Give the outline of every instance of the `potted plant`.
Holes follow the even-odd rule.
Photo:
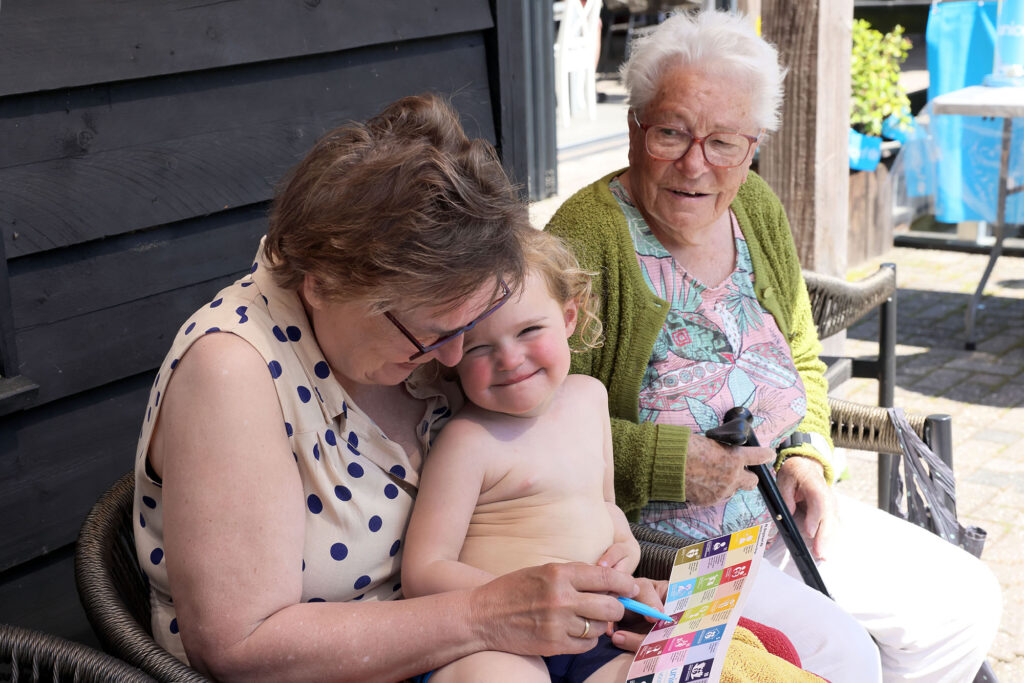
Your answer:
[[[854,21],[851,63],[850,161],[851,169],[871,171],[877,166],[881,157],[881,135],[896,138],[911,124],[909,97],[900,82],[900,70],[912,43],[903,35],[904,29],[899,24],[885,34],[872,28],[866,20],[858,19]]]

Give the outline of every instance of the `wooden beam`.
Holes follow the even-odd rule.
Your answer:
[[[845,274],[848,219],[848,170],[847,137],[849,113],[851,36],[853,11],[853,0],[761,0],[762,34],[779,48],[781,62],[788,67],[782,128],[762,147],[758,170],[780,197],[787,211],[802,263],[807,268],[828,274],[841,275]]]
[[[759,19],[761,15],[761,10],[762,0],[738,0],[736,10],[755,20]]]

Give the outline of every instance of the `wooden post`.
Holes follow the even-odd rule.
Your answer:
[[[738,0],[737,5],[737,10],[755,21],[759,19],[761,15],[761,0]]]
[[[849,194],[847,140],[848,133],[853,0],[761,0],[762,35],[779,48],[781,62],[788,67],[782,127],[760,150],[759,172],[778,194],[786,208],[803,266],[822,273],[843,276],[847,266],[846,255]]]

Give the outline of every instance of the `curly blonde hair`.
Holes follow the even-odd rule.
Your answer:
[[[551,233],[535,230],[522,239],[527,273],[541,274],[547,285],[549,293],[558,303],[563,305],[570,301],[576,301],[578,308],[578,321],[575,335],[588,349],[600,346],[603,341],[603,325],[597,314],[599,310],[599,302],[592,290],[592,280],[593,274],[581,268],[571,249],[565,241]]]

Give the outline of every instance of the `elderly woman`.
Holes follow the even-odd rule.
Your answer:
[[[366,124],[350,124],[324,136],[295,171],[274,204],[269,229],[249,273],[223,290],[181,326],[152,389],[136,458],[135,534],[139,561],[150,580],[155,640],[184,661],[220,680],[400,680],[486,649],[540,655],[582,652],[591,648],[603,629],[583,634],[583,623],[618,621],[624,609],[612,595],[638,595],[637,580],[609,568],[573,563],[517,571],[472,590],[399,601],[402,545],[423,458],[434,435],[462,402],[457,388],[421,366],[433,359],[452,366],[462,357],[462,333],[502,305],[519,288],[525,266],[520,235],[530,228],[526,211],[488,144],[467,139],[450,107],[432,96],[401,99]]]
[[[985,566],[970,555],[920,529],[834,493],[830,487],[843,467],[831,450],[825,380],[806,290],[784,210],[768,186],[749,169],[755,150],[777,126],[783,75],[775,49],[756,35],[747,19],[718,12],[672,17],[634,48],[622,72],[629,95],[629,167],[604,177],[568,199],[546,228],[571,240],[585,268],[598,272],[606,343],[574,358],[573,370],[600,378],[608,387],[615,445],[617,501],[627,512],[653,528],[700,540],[770,519],[748,465],[772,461],[771,448],[725,448],[702,436],[734,405],[746,406],[754,415],[759,443],[774,446],[795,431],[808,435],[801,445],[781,451],[777,483],[811,545],[835,604],[802,584],[782,542],[770,546],[745,615],[780,629],[793,640],[806,668],[833,681],[904,680],[961,681],[973,678],[994,636],[1000,610],[999,586]],[[970,590],[948,591],[950,584],[970,586]]]

